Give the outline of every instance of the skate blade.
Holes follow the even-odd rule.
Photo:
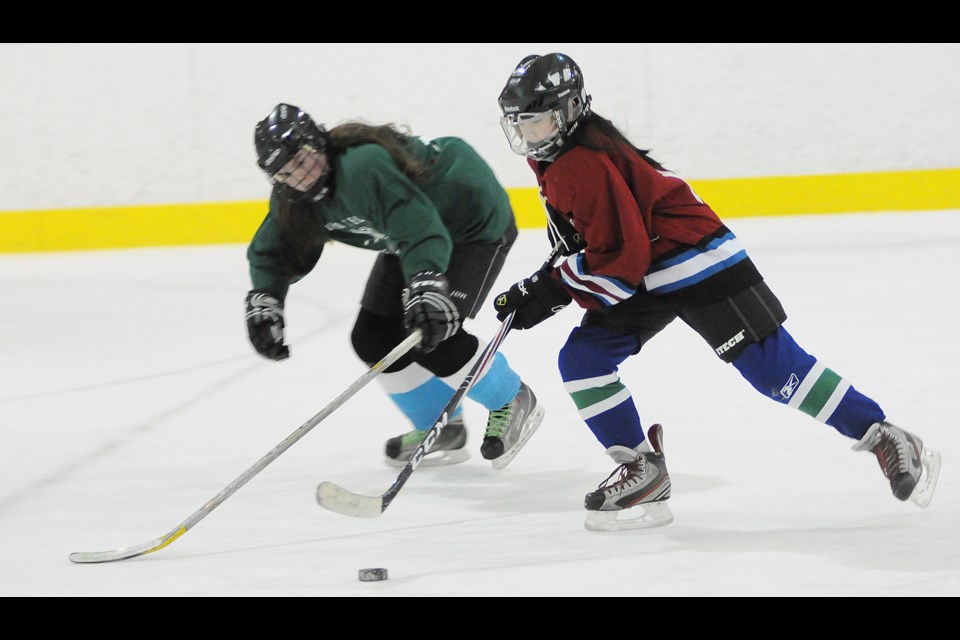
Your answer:
[[[544,417],[545,409],[541,406],[537,406],[533,414],[529,417],[524,426],[524,430],[513,447],[498,458],[491,460],[491,464],[495,470],[501,470],[507,466],[516,456],[526,443],[538,429]]]
[[[447,466],[464,462],[470,458],[470,453],[464,448],[453,450],[432,451],[424,456],[419,465],[421,467],[426,467]],[[410,458],[401,460],[385,457],[384,462],[389,466],[397,468],[405,467]]]
[[[938,451],[926,448],[923,448],[921,455],[922,474],[920,480],[914,490],[911,494],[909,499],[921,508],[926,508],[931,501],[935,490],[939,474],[941,463],[941,457]]]
[[[666,501],[659,501],[635,506],[625,510],[603,511],[588,511],[584,524],[586,530],[604,532],[650,528],[670,524],[673,520],[673,515]]]

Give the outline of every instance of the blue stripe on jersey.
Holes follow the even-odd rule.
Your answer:
[[[656,294],[669,293],[696,284],[723,270],[732,266],[747,258],[747,253],[731,231],[726,234],[711,241],[706,245],[694,247],[674,257],[654,263],[643,280],[648,292]]]
[[[578,291],[588,294],[599,301],[603,306],[612,306],[634,295],[637,290],[628,286],[621,280],[614,277],[591,274],[586,264],[583,253],[579,253],[569,257],[561,264],[560,275],[565,284]]]
[[[735,238],[734,234],[729,231],[723,235],[713,239],[708,244],[703,247],[692,247],[688,250],[668,259],[659,261],[649,269],[650,272],[660,271],[672,266],[680,264],[703,252],[713,250],[717,248],[727,241]]]

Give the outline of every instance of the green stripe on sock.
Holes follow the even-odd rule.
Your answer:
[[[842,380],[841,376],[829,369],[824,369],[816,382],[803,400],[798,408],[801,411],[811,416],[816,417],[829,399]]]
[[[579,391],[570,394],[578,410],[578,411],[602,401],[618,393],[626,387],[618,381],[601,387],[592,388]]]

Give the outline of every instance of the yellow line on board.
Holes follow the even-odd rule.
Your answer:
[[[919,211],[960,208],[960,169],[941,169],[891,172],[705,180],[691,180],[691,185],[706,202],[722,217],[731,217],[893,211]]]
[[[33,211],[0,211],[0,253],[12,253],[235,243],[248,243],[267,211],[267,200],[241,202],[131,206]],[[960,209],[960,169],[929,170],[802,176],[691,180],[691,186],[722,218],[860,212]],[[520,228],[541,228],[546,226],[545,213],[536,189],[528,187],[508,189]]]
[[[0,213],[0,253],[191,245],[249,242],[267,211],[266,200],[247,202],[160,205],[16,212]]]

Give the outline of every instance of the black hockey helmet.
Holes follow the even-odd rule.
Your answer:
[[[255,128],[255,146],[258,158],[258,165],[273,183],[276,175],[303,146],[307,145],[318,152],[326,152],[329,146],[329,135],[322,124],[318,124],[304,111],[297,106],[281,103],[275,106],[268,116],[258,123]],[[316,199],[330,189],[327,185],[329,174],[318,179],[308,192],[294,194],[301,198]],[[282,189],[286,185],[278,184]]]
[[[529,55],[518,63],[501,93],[498,100],[502,113],[501,124],[514,152],[538,160],[552,160],[579,124],[590,112],[590,96],[586,94],[581,69],[570,57],[561,53],[552,53],[544,55]]]

